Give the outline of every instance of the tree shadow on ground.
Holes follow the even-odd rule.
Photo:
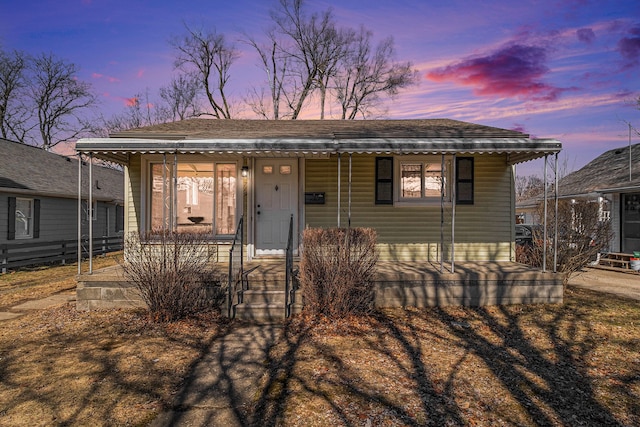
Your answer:
[[[588,311],[575,305],[554,305],[416,309],[384,311],[368,319],[368,327],[356,328],[335,340],[318,332],[313,325],[288,333],[267,359],[268,374],[246,419],[249,424],[270,426],[283,425],[304,425],[303,421],[293,419],[292,414],[307,414],[307,422],[325,425],[465,425],[477,423],[481,425],[625,425],[639,422],[640,404],[634,402],[632,385],[638,386],[640,376],[631,374],[619,375],[619,382],[625,382],[617,392],[626,397],[625,421],[619,421],[598,396],[594,375],[589,372],[589,363],[601,340]],[[294,408],[308,403],[326,412],[321,414]],[[638,342],[620,343],[637,349]],[[394,389],[394,384],[401,384],[401,390]]]

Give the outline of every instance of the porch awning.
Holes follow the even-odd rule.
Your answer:
[[[251,157],[307,157],[324,156],[341,153],[366,154],[507,154],[508,163],[512,165],[557,153],[561,150],[561,142],[552,139],[510,138],[333,138],[263,138],[241,139],[175,139],[123,138],[88,138],[79,140],[76,145],[76,150],[80,153],[91,153],[95,156],[110,161],[126,164],[130,154],[166,154],[170,153],[187,154],[205,153],[215,155],[241,155]]]

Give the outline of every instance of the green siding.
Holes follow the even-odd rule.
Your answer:
[[[352,191],[351,226],[373,227],[377,230],[381,259],[390,260],[423,260],[435,261],[439,260],[441,229],[444,230],[445,260],[450,258],[451,225],[452,209],[450,204],[445,206],[444,223],[441,228],[441,206],[403,207],[388,205],[378,205],[374,204],[375,155],[352,155]],[[455,230],[455,261],[483,261],[487,260],[504,261],[511,259],[513,246],[512,170],[507,164],[504,156],[475,156],[475,205],[456,205]],[[306,205],[305,227],[329,227],[337,225],[337,157],[333,156],[329,159],[307,160],[305,168],[305,192],[326,192],[326,205]],[[348,155],[343,155],[341,165],[341,225],[346,227],[348,212]]]
[[[141,159],[140,155],[134,155],[125,169],[125,203],[126,207],[125,214],[125,234],[139,231],[141,222],[142,200],[141,195],[144,189],[141,188],[142,177],[141,174]]]

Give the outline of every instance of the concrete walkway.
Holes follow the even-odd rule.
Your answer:
[[[574,286],[625,297],[640,300],[640,274],[620,272],[591,268],[587,268],[582,271],[574,274],[570,277],[569,284]]]
[[[44,309],[63,304],[73,302],[76,300],[76,294],[74,290],[52,295],[43,299],[27,301],[27,302],[16,305],[10,308],[9,311],[0,311],[0,321],[12,319],[23,315],[28,311]]]
[[[264,324],[262,325],[235,325],[229,334],[215,340],[202,359],[197,364],[184,385],[182,393],[178,395],[170,411],[162,413],[152,422],[151,427],[179,426],[222,426],[226,427],[260,425],[260,420],[255,420],[252,408],[260,394],[260,381],[269,366],[269,350],[282,337],[282,324]]]

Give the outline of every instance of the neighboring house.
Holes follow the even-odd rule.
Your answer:
[[[286,243],[289,218],[293,216],[295,235],[307,227],[352,226],[376,228],[381,260],[437,260],[445,233],[444,256],[458,260],[510,261],[514,259],[514,224],[515,213],[513,164],[560,152],[561,144],[554,140],[533,139],[520,132],[451,120],[291,121],[225,120],[193,119],[120,132],[107,139],[85,139],[78,142],[77,151],[123,164],[127,194],[125,228],[126,232],[168,227],[186,231],[210,227],[213,239],[222,240],[231,238],[240,217],[246,218],[248,256],[255,257],[283,254]],[[243,168],[249,172],[246,179],[242,177]]]
[[[77,256],[78,226],[78,161],[67,157],[48,152],[39,148],[0,138],[0,268],[4,269],[55,260],[72,259]],[[117,170],[95,166],[92,171],[94,202],[93,217],[94,237],[105,237],[122,236],[123,224],[123,173]],[[82,219],[82,233],[84,240],[88,235],[88,212],[86,199],[81,203]],[[86,165],[81,169],[85,179],[84,193],[88,193],[88,169]]]
[[[566,200],[584,200],[599,204],[600,220],[611,220],[613,234],[613,240],[609,245],[610,251],[630,254],[640,250],[640,144],[611,149],[599,156],[582,168],[571,173],[559,180],[558,185],[558,198]],[[536,211],[543,198],[539,197],[517,202],[516,213],[523,223],[542,223]],[[552,200],[556,195],[550,190],[548,197]]]
[[[582,199],[591,200],[600,204],[601,219],[611,219],[614,236],[609,248],[613,252],[632,253],[640,250],[640,143],[610,150],[601,155],[579,170],[571,173],[558,182],[559,197],[571,199]]]

